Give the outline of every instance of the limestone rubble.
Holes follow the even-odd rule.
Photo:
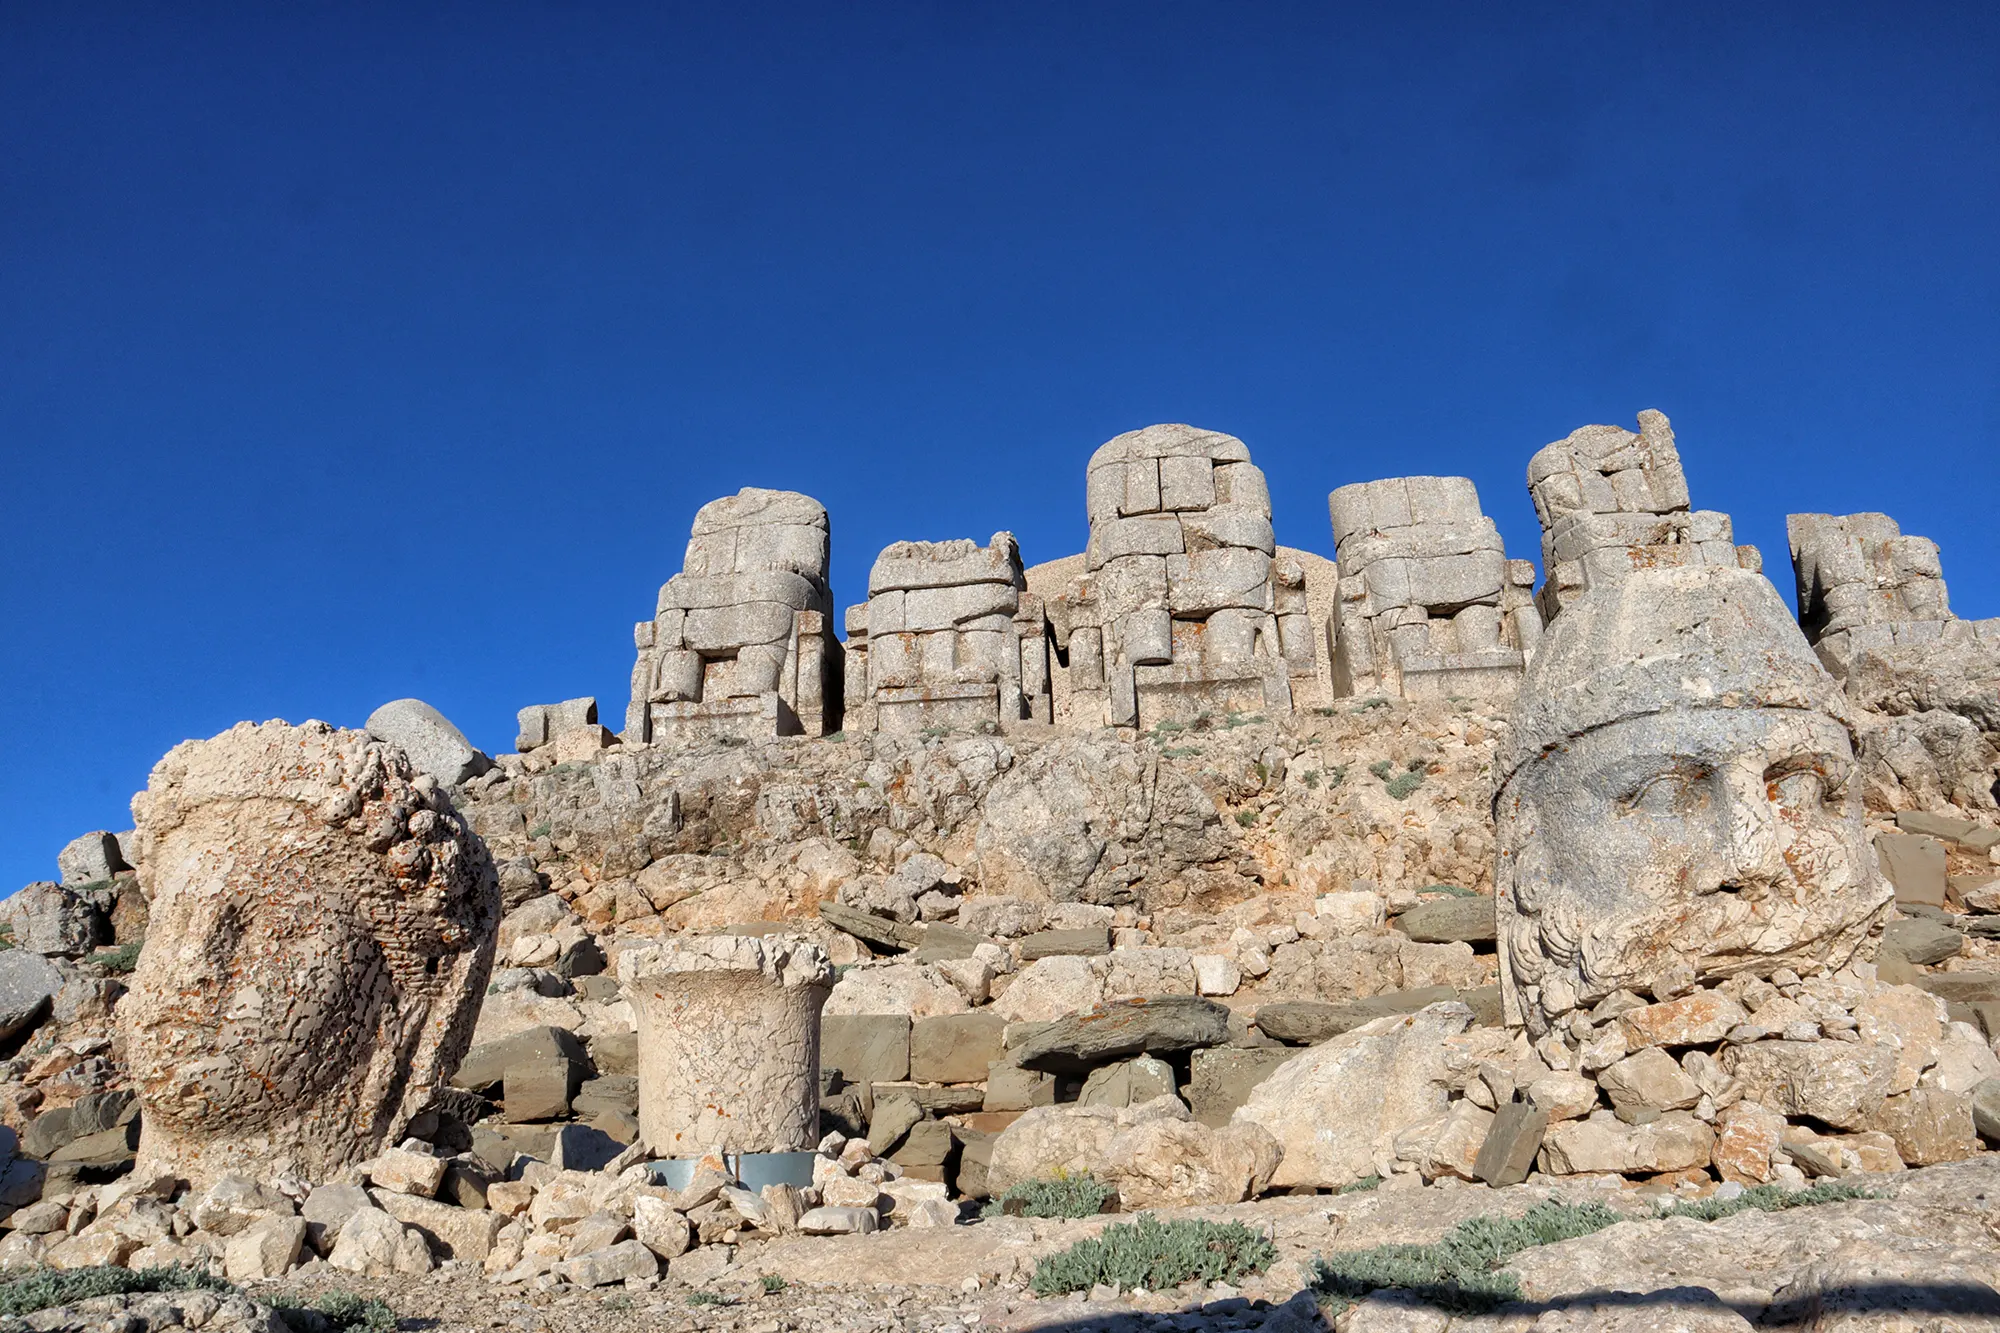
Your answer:
[[[1802,616],[1795,622],[1724,514],[1694,510],[1669,423],[1648,411],[1636,431],[1589,426],[1534,455],[1527,481],[1544,527],[1544,583],[1506,551],[1462,478],[1360,479],[1331,496],[1338,563],[1276,544],[1267,481],[1239,439],[1187,426],[1149,427],[1104,445],[1086,468],[1087,552],[1026,567],[1013,537],[892,544],[835,637],[826,510],[796,492],[750,490],[707,506],[638,646],[625,730],[607,731],[589,697],[521,709],[515,752],[487,758],[420,701],[397,701],[360,733],[268,722],[175,749],[134,804],[137,834],[88,833],[0,914],[0,1119],[19,1139],[0,1165],[0,1266],[203,1262],[246,1280],[483,1283],[502,1297],[676,1284],[755,1298],[757,1281],[912,1283],[927,1313],[998,1287],[1013,1321],[1041,1318],[1020,1291],[1040,1255],[1098,1223],[976,1218],[978,1204],[1026,1180],[1087,1170],[1117,1190],[1117,1205],[1259,1219],[1288,1256],[1217,1327],[1310,1327],[1291,1296],[1310,1250],[1435,1237],[1453,1221],[1569,1191],[1647,1216],[1653,1201],[1830,1178],[1908,1182],[1946,1226],[1923,1236],[1918,1206],[1886,1200],[1707,1224],[1641,1220],[1521,1260],[1544,1327],[1642,1327],[1583,1298],[1604,1263],[1657,1292],[1662,1243],[1695,1255],[1687,1327],[1732,1327],[1781,1298],[1834,1326],[1901,1236],[1994,1299],[1995,1249],[1960,1218],[2000,1154],[2000,643],[1947,609],[1937,551],[1878,516],[1796,516],[1791,534]],[[1379,1296],[1343,1317],[1343,1329],[1489,1327]],[[738,1154],[802,1150],[810,1179],[740,1180]],[[1752,1277],[1729,1243],[1787,1247]]]

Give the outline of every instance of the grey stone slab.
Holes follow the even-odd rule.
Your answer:
[[[1897,833],[1877,835],[1875,846],[1882,872],[1894,887],[1897,900],[1942,907],[1946,899],[1947,884],[1945,847],[1942,842],[1928,836]]]
[[[1472,943],[1490,943],[1496,941],[1496,924],[1494,899],[1484,895],[1470,898],[1435,898],[1423,901],[1394,919],[1393,924],[1413,941],[1425,943],[1467,942]]]
[[[1475,1159],[1474,1176],[1491,1186],[1500,1187],[1522,1183],[1533,1166],[1549,1123],[1548,1112],[1523,1102],[1509,1102],[1499,1108]]]
[[[1108,954],[1110,950],[1110,931],[1103,927],[1088,927],[1075,929],[1041,931],[1025,936],[1019,941],[1020,957],[1025,962],[1052,956],[1087,956]]]
[[[539,1057],[561,1057],[583,1064],[587,1059],[583,1044],[569,1031],[551,1026],[543,1026],[524,1030],[501,1039],[476,1046],[469,1051],[451,1080],[452,1086],[482,1093],[489,1093],[501,1088],[508,1065]]]
[[[1295,1048],[1284,1046],[1263,1047],[1220,1047],[1194,1051],[1191,1060],[1190,1081],[1182,1092],[1197,1121],[1217,1128],[1228,1123],[1235,1110],[1247,1101],[1252,1090],[1281,1065],[1300,1054]]]
[[[1455,988],[1439,986],[1421,988],[1348,1001],[1281,1001],[1260,1006],[1256,1012],[1256,1025],[1265,1035],[1294,1045],[1317,1044],[1381,1017],[1413,1013],[1429,1005],[1460,998]]]
[[[578,1062],[559,1057],[536,1056],[507,1065],[503,1078],[503,1119],[515,1123],[557,1120],[569,1116],[573,1098],[584,1080],[585,1068]]]
[[[1975,1128],[1980,1137],[1991,1142],[2000,1142],[2000,1078],[1989,1078],[1974,1086],[1970,1091],[1969,1095]]]
[[[821,902],[819,909],[821,920],[870,944],[896,950],[914,949],[923,943],[924,927],[908,925],[834,902]]]
[[[108,831],[98,830],[80,836],[69,843],[58,853],[57,860],[61,883],[72,886],[109,880],[114,873],[128,868],[115,835]]]
[[[1024,1067],[1080,1073],[1105,1062],[1142,1053],[1176,1052],[1198,1047],[1223,1045],[1227,1042],[1229,1010],[1216,1002],[1193,996],[1163,996],[1150,999],[1112,1002],[1054,1022],[1012,1052],[1013,1060]]]
[[[946,923],[932,923],[919,928],[922,935],[911,956],[920,963],[971,958],[980,944],[988,942],[985,938]]]
[[[1914,974],[1911,984],[1916,984],[1947,1001],[1974,1005],[2000,1001],[2000,973],[1963,971],[1946,973]]]
[[[989,1064],[1002,1059],[1005,1020],[997,1013],[979,1012],[915,1019],[909,1030],[909,1079],[930,1083],[969,1083],[986,1081]]]
[[[1981,826],[1969,820],[1926,811],[1902,811],[1896,815],[1895,820],[1898,830],[1906,834],[1923,835],[1947,841],[1960,842],[1981,832]]]
[[[912,1022],[908,1015],[824,1015],[821,1020],[821,1068],[838,1069],[848,1081],[863,1085],[904,1080],[910,1076]]]
[[[1960,953],[1965,943],[1965,935],[1936,921],[1920,918],[1892,921],[1885,926],[1882,936],[1881,949],[1899,954],[1911,964],[1921,966],[1935,964]]]

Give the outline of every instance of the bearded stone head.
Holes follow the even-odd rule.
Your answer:
[[[1844,700],[1768,580],[1742,568],[1646,569],[1596,587],[1561,610],[1527,674],[1500,755],[1495,811],[1499,850],[1496,885],[1503,998],[1508,1020],[1539,1036],[1564,1015],[1622,989],[1668,996],[1706,979],[1843,965],[1882,913],[1892,891],[1878,873],[1863,823],[1853,735]]]
[[[204,1181],[232,1172],[265,1179],[292,1172],[317,1182],[391,1144],[454,1070],[467,1048],[491,967],[500,903],[491,861],[433,778],[415,774],[401,751],[357,732],[271,722],[176,746],[158,765],[133,803],[150,906],[149,937],[118,1015],[122,1048],[143,1112],[139,1168]]]

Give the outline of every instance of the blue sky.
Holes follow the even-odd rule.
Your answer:
[[[358,723],[386,698],[424,696],[492,751],[510,746],[516,707],[590,692],[622,714],[634,622],[678,565],[694,509],[747,483],[808,491],[833,512],[836,597],[858,601],[872,556],[891,540],[1017,533],[1030,562],[1080,549],[1087,454],[1118,431],[1178,419],[1241,435],[1271,478],[1280,541],[1331,554],[1325,494],[1340,483],[1415,472],[1471,475],[1516,556],[1538,553],[1523,476],[1529,454],[1577,426],[1657,407],[1674,418],[1697,506],[1728,510],[1790,596],[1783,514],[1880,508],[1939,543],[1959,614],[2000,615],[1994,520],[2000,445],[2000,9],[1983,5],[867,4],[841,6],[10,4],[0,11],[0,706],[0,889],[52,874],[57,847],[86,828],[126,826],[128,799],[166,748],[250,717]]]

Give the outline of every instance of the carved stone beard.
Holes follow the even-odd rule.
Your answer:
[[[1884,910],[1890,894],[1869,856],[1849,738],[1836,719],[1800,709],[1691,709],[1625,720],[1578,737],[1515,772],[1496,800],[1496,889],[1503,995],[1507,1018],[1539,1037],[1565,1016],[1620,989],[1667,994],[1731,974],[1844,965]]]

